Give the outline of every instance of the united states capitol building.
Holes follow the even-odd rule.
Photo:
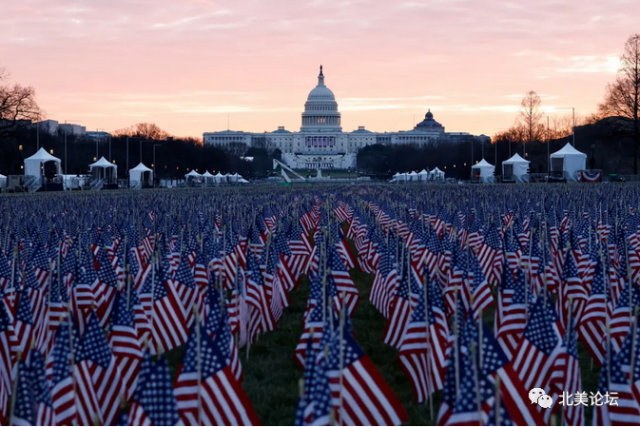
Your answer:
[[[427,144],[437,142],[449,142],[470,141],[474,139],[489,138],[483,135],[477,136],[466,133],[446,133],[444,127],[434,119],[433,113],[427,112],[424,119],[411,130],[392,132],[373,132],[360,125],[356,131],[344,132],[341,126],[341,114],[334,94],[325,84],[325,78],[321,65],[317,86],[311,90],[305,103],[300,132],[287,131],[282,125],[272,132],[260,133],[226,130],[215,132],[207,132],[203,134],[203,143],[224,147],[231,147],[238,144],[244,144],[248,147],[260,147],[270,149],[279,149],[282,153],[282,161],[290,167],[298,169],[341,169],[356,168],[356,152],[367,145],[380,144]]]

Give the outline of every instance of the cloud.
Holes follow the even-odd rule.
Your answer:
[[[566,62],[568,66],[557,68],[557,71],[561,73],[598,73],[615,74],[620,66],[620,58],[616,55],[608,55],[606,56],[575,56],[567,59]]]
[[[543,95],[543,101],[573,105],[582,112],[593,111],[602,97],[602,91],[618,68],[618,57],[628,35],[636,32],[640,1],[546,0],[535,4],[527,0],[403,0],[394,3],[381,0],[305,0],[299,3],[286,0],[24,0],[4,5],[0,19],[0,47],[2,64],[12,72],[12,81],[35,86],[42,106],[62,119],[81,115],[105,128],[144,114],[169,122],[181,134],[196,133],[210,125],[210,118],[232,111],[247,117],[247,127],[271,128],[278,124],[298,124],[304,97],[313,86],[319,62],[332,71],[328,85],[337,91],[339,105],[346,123],[352,115],[364,124],[370,119],[383,129],[392,127],[404,109],[422,113],[428,107],[449,113],[451,128],[480,132],[497,120],[511,121],[524,93],[533,86]],[[186,119],[189,113],[201,118],[197,126]]]

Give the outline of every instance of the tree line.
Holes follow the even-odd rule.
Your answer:
[[[61,159],[63,172],[69,174],[88,174],[90,164],[103,156],[117,165],[119,178],[126,178],[129,170],[141,162],[148,167],[155,167],[156,175],[159,179],[180,179],[192,169],[200,173],[237,173],[249,179],[263,178],[271,174],[273,154],[262,148],[246,147],[238,152],[232,152],[210,145],[204,145],[200,139],[185,137],[171,137],[163,131],[157,133],[157,125],[142,124],[141,128],[153,129],[153,133],[121,132],[109,138],[94,139],[85,135],[65,135],[61,131],[52,135],[41,130],[38,138],[36,126],[22,126],[0,141],[0,173],[7,175],[21,174],[24,159],[36,153],[38,144],[48,152]],[[246,161],[240,157],[253,157],[253,161]]]
[[[496,133],[492,138],[493,143],[501,144],[520,144],[525,146],[522,152],[530,155],[529,161],[536,159],[542,151],[539,146],[549,141],[576,141],[576,148],[589,156],[589,167],[602,169],[609,173],[629,173],[638,174],[640,145],[640,34],[634,34],[626,41],[615,80],[607,85],[604,98],[595,113],[587,116],[575,116],[571,114],[551,118],[544,110],[541,97],[534,90],[528,91],[520,103],[520,111],[513,125],[509,129]],[[526,146],[532,147],[530,151]]]

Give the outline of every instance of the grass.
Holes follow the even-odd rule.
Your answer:
[[[309,293],[309,282],[307,277],[303,275],[299,287],[290,294],[290,305],[285,310],[276,330],[261,335],[257,343],[251,346],[248,357],[246,347],[241,350],[241,360],[244,371],[242,386],[252,403],[263,425],[293,425],[299,392],[299,383],[304,373],[293,362],[294,351],[303,330],[302,318]],[[398,353],[396,349],[383,343],[382,339],[386,320],[369,301],[369,292],[375,275],[365,273],[356,268],[349,271],[360,294],[359,304],[353,314],[352,323],[356,339],[400,400],[410,416],[407,425],[435,425],[441,399],[441,392],[435,392],[433,402],[434,412],[430,413],[428,403],[417,404],[413,402],[413,392],[409,381],[398,364]],[[595,392],[597,388],[599,371],[598,365],[592,365],[590,356],[583,345],[579,343],[580,364],[582,371],[582,391]],[[168,353],[169,363],[174,373],[182,353],[182,347]],[[483,313],[483,319],[488,326],[493,327],[494,307]],[[585,424],[590,424],[592,415],[592,408],[588,406],[585,409]],[[356,254],[355,246],[350,242],[352,253]]]

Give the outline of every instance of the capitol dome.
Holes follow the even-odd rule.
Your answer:
[[[325,84],[324,79],[323,69],[321,65],[317,86],[311,90],[305,103],[305,109],[302,115],[302,122],[301,131],[329,131],[333,132],[337,131],[341,131],[340,123],[341,119],[341,115],[338,111],[338,106],[333,93]]]
[[[435,121],[433,117],[433,113],[431,113],[429,109],[425,116],[425,119],[419,123],[415,126],[414,130],[419,131],[444,131],[443,126],[439,122]]]

